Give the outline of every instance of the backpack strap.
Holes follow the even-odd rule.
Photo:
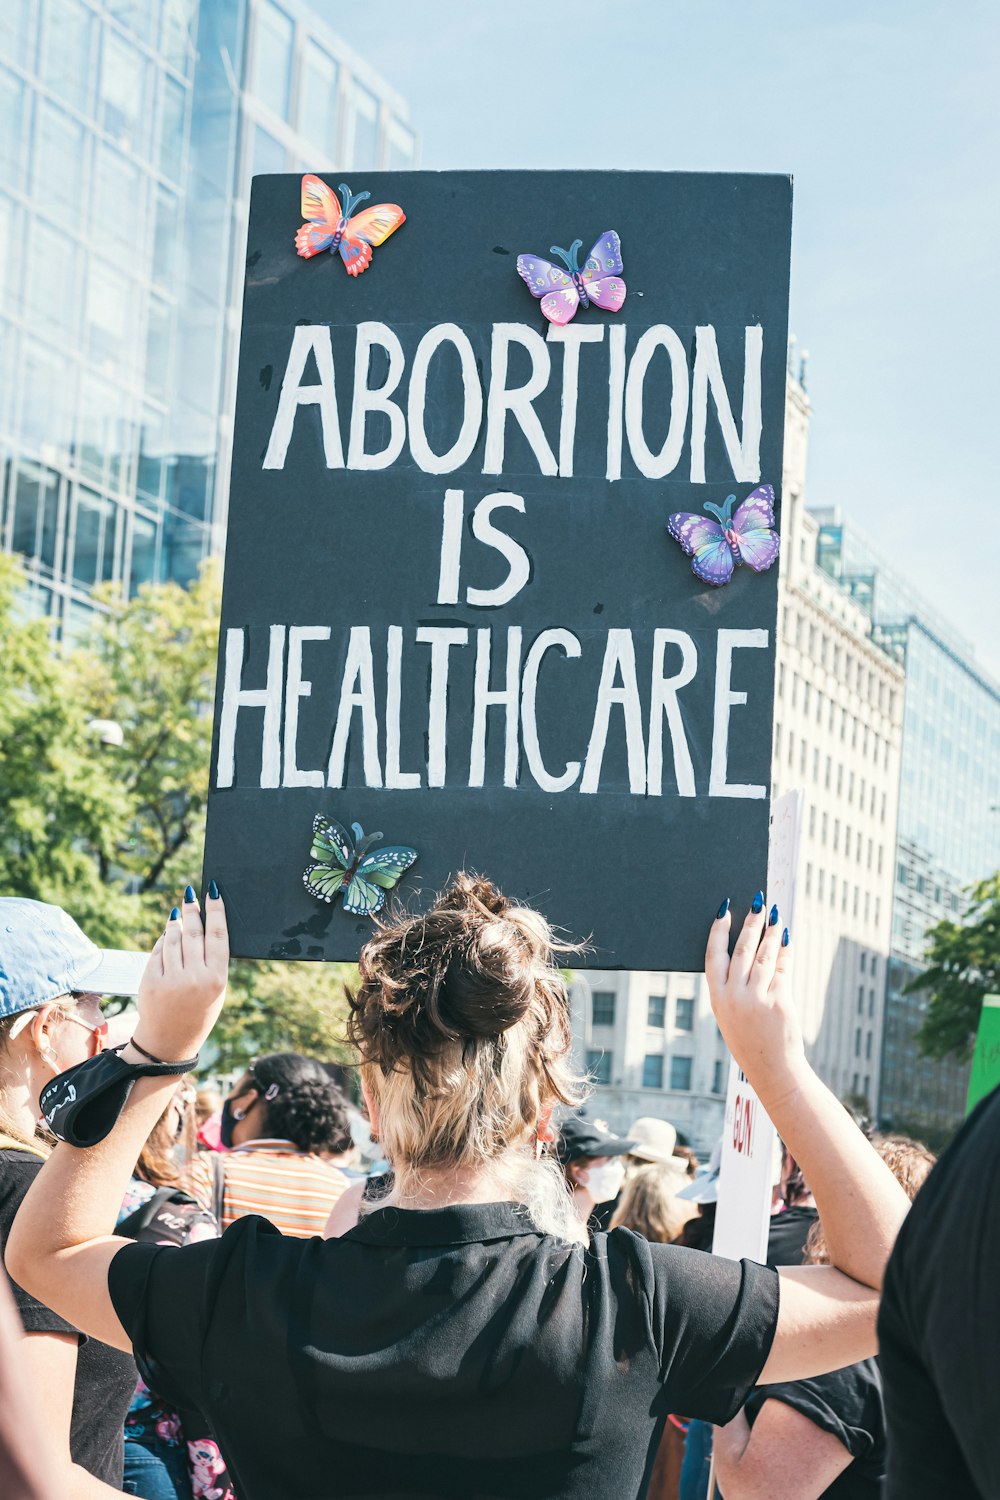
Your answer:
[[[225,1194],[225,1165],[223,1155],[218,1152],[210,1152],[210,1163],[212,1182],[212,1193],[211,1210],[217,1222],[219,1235],[223,1232],[223,1217]]]

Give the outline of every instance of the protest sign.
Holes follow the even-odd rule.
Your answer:
[[[743,1256],[762,1262],[766,1257],[774,1175],[776,1137],[774,1127],[745,1075],[731,1059],[726,1100],[713,1253],[737,1260]],[[769,872],[767,902],[778,906],[782,925],[790,928],[793,923],[803,801],[803,791],[793,789],[772,803]]]
[[[255,178],[251,200],[205,866],[226,897],[234,950],[241,957],[354,958],[388,889],[416,908],[462,867],[476,869],[577,937],[592,937],[591,966],[699,970],[707,924],[727,893],[739,915],[766,875],[784,389],[791,192],[788,178],[705,174],[419,172],[365,175],[329,206],[339,174],[304,191],[297,176]]]
[[[1000,995],[986,995],[983,1000],[972,1063],[967,1102],[967,1114],[1000,1083]]]

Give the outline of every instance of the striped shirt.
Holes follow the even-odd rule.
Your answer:
[[[221,1228],[226,1229],[239,1218],[253,1214],[263,1215],[286,1236],[307,1237],[323,1233],[331,1208],[350,1184],[345,1174],[315,1154],[300,1152],[290,1140],[262,1138],[240,1145],[222,1156],[225,1183]],[[212,1206],[213,1184],[210,1154],[202,1153],[191,1166],[191,1179],[194,1191],[208,1206]]]

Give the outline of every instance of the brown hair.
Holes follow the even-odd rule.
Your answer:
[[[489,881],[463,871],[423,915],[385,919],[360,954],[358,991],[349,993],[348,1037],[358,1048],[364,1083],[379,1103],[379,1138],[395,1173],[394,1193],[406,1187],[407,1177],[426,1168],[502,1167],[522,1202],[547,1181],[548,1208],[531,1202],[533,1216],[568,1227],[573,1205],[556,1164],[533,1159],[538,1120],[547,1107],[560,1103],[576,1108],[584,1099],[584,1082],[570,1067],[571,1023],[566,982],[555,965],[556,953],[567,952],[538,912],[507,900]],[[568,1217],[552,1203],[554,1181]]]
[[[677,1174],[663,1163],[653,1163],[634,1170],[628,1178],[618,1206],[610,1222],[609,1228],[626,1227],[654,1243],[672,1243],[690,1220],[698,1215],[697,1205],[676,1197]]]
[[[167,1116],[176,1095],[176,1089],[140,1152],[134,1175],[156,1188],[186,1186],[184,1175],[186,1166],[193,1160],[196,1149],[196,1130],[194,1109],[190,1103],[181,1106],[182,1129],[179,1136],[173,1136],[168,1129]],[[193,1088],[196,1081],[193,1075],[184,1075],[178,1082],[178,1088]],[[180,1160],[175,1152],[180,1146]]]
[[[936,1162],[936,1157],[924,1144],[903,1136],[893,1135],[872,1138],[872,1145],[891,1171],[912,1201],[922,1186]],[[804,1264],[829,1264],[829,1256],[821,1224],[818,1220],[811,1228],[806,1240],[804,1252]]]

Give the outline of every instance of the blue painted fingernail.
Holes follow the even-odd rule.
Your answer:
[[[781,947],[787,947],[790,940],[790,936],[789,929],[786,927],[783,931],[781,942]]]
[[[211,899],[215,900],[219,898],[219,891],[216,883],[213,878],[209,883],[208,893],[210,898]]]
[[[730,904],[730,899],[727,897],[721,904],[717,914],[717,920],[723,918],[728,912]]]
[[[762,911],[764,902],[764,895],[762,891],[758,890],[753,899],[751,911],[757,915]]]
[[[175,907],[171,910],[169,921],[173,921],[179,919],[180,915],[179,908]]]
[[[196,903],[196,894],[192,886],[189,883],[186,887],[184,895],[184,899],[186,903]]]
[[[779,916],[777,905],[772,905],[769,915],[768,922],[770,926],[776,925]]]

